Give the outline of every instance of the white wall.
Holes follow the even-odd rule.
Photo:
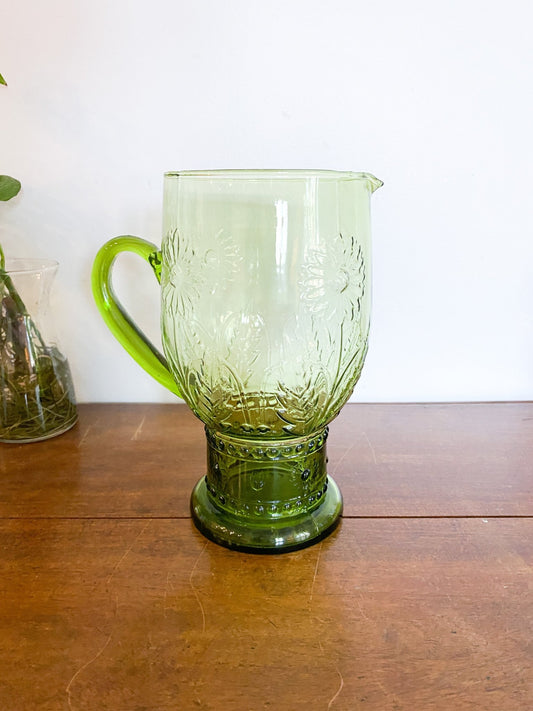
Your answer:
[[[20,0],[0,8],[0,69],[10,87],[0,87],[0,172],[18,176],[24,187],[18,199],[0,206],[0,239],[9,255],[57,257],[62,265],[56,284],[57,313],[62,345],[72,364],[79,401],[174,401],[114,342],[93,305],[89,284],[91,262],[99,246],[111,236],[130,232],[160,242],[162,174],[165,170],[228,167],[308,167],[373,171],[386,184],[373,198],[374,264],[374,304],[371,349],[354,399],[369,401],[533,399],[533,250],[532,229],[533,7],[528,0],[508,0],[505,4],[482,0],[417,1],[295,0]],[[153,338],[159,332],[157,283],[144,265],[124,257],[117,278],[117,289]]]

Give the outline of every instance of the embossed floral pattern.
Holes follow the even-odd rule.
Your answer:
[[[361,310],[361,302],[365,289],[365,265],[363,251],[354,236],[347,237],[340,233],[327,247],[310,249],[303,265],[299,284],[301,291],[301,299],[311,314],[328,319],[332,317],[343,318],[347,315],[351,321]]]
[[[357,239],[340,234],[324,243],[325,247],[308,247],[292,282],[301,296],[281,312],[264,310],[240,290],[240,274],[249,279],[238,247],[229,234],[216,234],[202,249],[194,245],[192,238],[172,230],[163,244],[163,270],[162,277],[164,334],[167,341],[165,351],[187,403],[206,425],[224,432],[246,436],[285,437],[301,436],[324,426],[333,418],[350,394],[361,371],[365,354],[368,318],[365,296],[366,276],[364,253]],[[268,305],[276,302],[276,292],[272,291]]]
[[[368,313],[365,307],[366,273],[364,254],[361,246],[355,238],[339,235],[322,248],[309,248],[300,270],[299,286],[302,311],[300,319],[308,333],[304,348],[296,355],[299,364],[300,384],[296,387],[288,387],[281,379],[278,386],[278,395],[280,403],[279,417],[285,422],[284,431],[294,433],[306,432],[330,421],[348,398],[361,373],[367,346]]]
[[[189,241],[180,235],[177,230],[173,230],[171,234],[164,240],[162,250],[164,266],[161,281],[163,302],[166,309],[182,317],[188,315],[195,302],[199,297],[203,282],[202,275],[198,268],[199,263],[194,248]]]
[[[213,294],[230,283],[233,275],[241,260],[237,247],[229,235],[220,232],[214,235],[210,247],[205,251],[198,250],[192,237],[181,234],[177,229],[173,229],[163,242],[162,252],[164,268],[162,272],[162,282],[163,302],[168,309],[180,316],[189,316],[195,303],[206,290]]]

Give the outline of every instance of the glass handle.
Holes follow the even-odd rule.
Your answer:
[[[150,264],[159,282],[161,277],[161,254],[155,245],[143,239],[127,235],[115,238],[107,242],[97,253],[92,270],[92,291],[97,306],[106,324],[115,337],[136,362],[161,384],[181,398],[180,393],[176,383],[169,370],[166,359],[135,324],[122,306],[115,293],[112,284],[112,270],[116,257],[123,251],[132,252],[140,256]]]

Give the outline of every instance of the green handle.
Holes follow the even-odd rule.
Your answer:
[[[105,322],[118,341],[135,360],[152,376],[161,384],[181,398],[181,395],[177,385],[169,370],[166,359],[135,324],[126,312],[115,294],[112,284],[112,268],[116,258],[120,252],[127,251],[132,252],[140,256],[150,264],[159,282],[161,277],[161,254],[155,245],[143,239],[127,235],[115,238],[107,242],[97,253],[92,270],[92,288],[95,302]]]

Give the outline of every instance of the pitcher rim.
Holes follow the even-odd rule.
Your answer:
[[[367,180],[374,191],[383,185],[382,181],[372,174],[368,172],[345,171],[325,169],[202,169],[200,170],[190,170],[168,171],[164,173],[164,178],[194,178],[259,180],[266,179],[305,179],[316,178],[326,180]]]

